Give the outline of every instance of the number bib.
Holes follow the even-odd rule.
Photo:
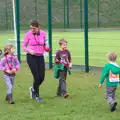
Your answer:
[[[119,74],[113,74],[110,70],[109,75],[109,81],[112,82],[119,82]]]

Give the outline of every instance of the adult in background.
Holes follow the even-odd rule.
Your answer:
[[[30,96],[31,98],[37,100],[35,101],[41,102],[42,100],[39,94],[39,86],[43,83],[45,75],[45,69],[44,54],[43,56],[44,52],[44,51],[49,53],[50,49],[47,45],[46,47],[46,33],[38,27],[40,26],[40,25],[38,21],[35,20],[30,23],[30,30],[26,33],[22,47],[27,53],[27,62],[32,74],[34,79],[33,84],[32,88],[31,86],[30,89]]]

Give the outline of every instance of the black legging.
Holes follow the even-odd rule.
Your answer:
[[[35,91],[35,94],[38,98],[39,94],[39,87],[44,80],[45,74],[45,67],[44,56],[36,56],[28,54],[27,55],[27,62],[28,64],[34,79],[33,83],[33,87]]]

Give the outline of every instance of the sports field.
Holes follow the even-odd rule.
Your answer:
[[[15,87],[13,93],[16,104],[14,105],[9,105],[4,102],[5,97],[6,87],[4,83],[3,76],[3,72],[0,72],[0,120],[34,120],[32,119],[39,120],[119,120],[120,108],[119,102],[120,100],[120,88],[118,88],[117,93],[118,109],[113,113],[109,112],[109,107],[104,98],[105,84],[101,90],[98,87],[100,75],[100,71],[96,72],[96,75],[91,75],[91,73],[77,72],[72,72],[72,76],[68,76],[67,82],[68,92],[71,96],[67,99],[61,98],[55,98],[58,81],[53,78],[53,70],[46,70],[46,76],[45,80],[40,89],[41,98],[45,99],[43,103],[37,103],[29,98],[29,88],[32,83],[32,77],[30,72],[26,64],[22,62],[21,69],[18,73],[16,77],[15,83]],[[102,66],[106,63],[106,59],[105,54],[110,51],[115,51],[119,54],[119,40],[120,36],[119,32],[115,32],[89,32],[89,48],[90,60],[90,64],[94,66]],[[60,38],[64,38],[68,40],[68,46],[70,50],[73,57],[73,64],[84,64],[84,33],[80,32],[76,32],[72,33],[68,32],[58,32],[53,34],[53,54],[58,47],[58,41]],[[6,43],[8,38],[13,38],[13,34],[0,34],[0,48],[3,48]],[[120,63],[119,56],[118,58],[118,63]],[[20,37],[23,38],[23,33]]]

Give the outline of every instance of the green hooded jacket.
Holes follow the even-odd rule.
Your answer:
[[[100,84],[104,84],[103,83],[106,78],[106,86],[112,86],[117,87],[119,83],[119,80],[120,68],[117,64],[113,62],[110,62],[105,65],[101,75],[100,82]]]
[[[64,67],[66,67],[62,64],[59,63],[55,64],[53,71],[54,75],[54,77],[57,79],[59,79],[59,72],[64,70]],[[67,67],[67,72],[68,70],[69,75],[71,75],[71,69],[70,71],[69,67]]]

